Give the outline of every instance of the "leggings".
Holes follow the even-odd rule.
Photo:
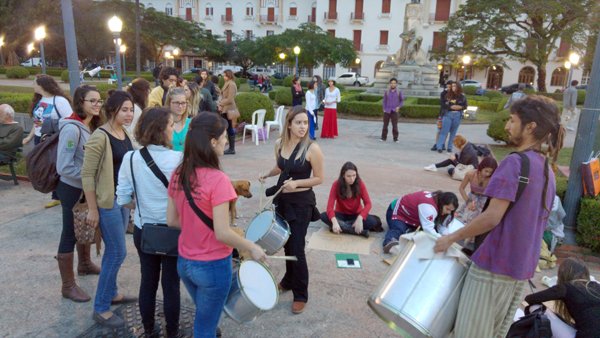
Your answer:
[[[60,199],[62,208],[62,220],[63,226],[59,245],[58,249],[58,253],[70,253],[74,252],[74,248],[76,243],[76,239],[74,231],[74,218],[72,209],[81,197],[82,189],[71,186],[61,181],[59,181],[56,191],[57,194]]]

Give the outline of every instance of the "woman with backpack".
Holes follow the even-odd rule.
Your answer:
[[[53,77],[42,74],[37,74],[33,84],[34,94],[32,101],[32,106],[33,126],[28,136],[23,141],[23,145],[28,144],[33,138],[35,146],[41,141],[43,134],[52,134],[58,132],[58,120],[71,115],[73,111],[70,101]],[[60,204],[56,192],[52,192],[52,200],[44,206],[50,208]]]
[[[60,177],[56,192],[61,201],[63,227],[56,257],[62,281],[62,297],[78,302],[86,302],[90,300],[90,296],[76,284],[73,270],[74,254],[74,248],[77,247],[78,259],[78,265],[77,269],[79,275],[93,274],[98,275],[101,269],[90,260],[90,244],[78,244],[75,236],[73,208],[82,196],[82,187],[81,172],[84,156],[84,146],[91,134],[101,123],[100,111],[102,104],[99,92],[95,87],[84,85],[76,89],[73,100],[74,106],[74,113],[60,121],[60,132],[57,150],[56,170]]]
[[[171,150],[171,143],[173,136],[173,116],[167,108],[151,108],[143,113],[139,121],[136,131],[136,138],[142,147],[139,151],[129,152],[124,156],[123,163],[119,171],[119,181],[116,192],[118,205],[136,207],[134,214],[134,222],[135,226],[133,235],[134,243],[137,249],[140,261],[141,277],[139,293],[139,307],[145,334],[144,337],[157,337],[159,329],[155,327],[155,317],[156,297],[159,281],[161,282],[164,302],[163,311],[166,322],[167,337],[177,337],[179,333],[180,299],[180,281],[177,271],[177,257],[149,254],[142,251],[142,230],[145,224],[166,224],[167,204],[167,190],[168,182],[182,158],[182,152]],[[155,163],[154,170],[147,163]],[[151,162],[146,161],[145,156],[150,156]]]
[[[133,149],[131,138],[124,127],[131,123],[134,115],[133,97],[124,91],[112,91],[109,96],[104,106],[104,111],[107,121],[92,134],[85,146],[83,166],[81,173],[83,188],[88,205],[87,223],[94,227],[100,226],[105,247],[94,305],[93,319],[101,325],[113,328],[119,328],[125,324],[124,320],[110,310],[110,305],[134,302],[138,299],[118,293],[117,284],[117,275],[126,255],[125,235],[130,215],[130,210],[116,203],[115,191],[118,181],[118,173],[125,154]]]

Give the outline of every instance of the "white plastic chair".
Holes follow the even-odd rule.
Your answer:
[[[252,124],[247,124],[244,126],[242,142],[243,143],[245,142],[245,138],[246,130],[251,130],[252,134],[252,140],[255,140],[257,147],[259,144],[259,137],[258,133],[264,126],[264,120],[266,113],[266,109],[260,109],[253,112],[252,117]],[[263,143],[266,143],[266,136],[263,140]]]
[[[271,127],[277,127],[278,130],[280,134],[281,134],[283,127],[283,121],[284,111],[285,107],[282,105],[277,108],[275,115],[274,120],[270,121],[266,121],[267,135],[266,135],[269,140],[269,136]]]

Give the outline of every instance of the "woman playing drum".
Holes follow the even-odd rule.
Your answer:
[[[223,155],[227,141],[227,121],[216,114],[199,114],[191,120],[185,143],[183,161],[176,170],[170,182],[168,191],[167,222],[169,226],[181,227],[178,249],[179,253],[178,264],[178,272],[196,306],[194,325],[194,337],[215,337],[219,319],[230,290],[232,279],[232,247],[248,250],[254,260],[265,260],[265,254],[262,248],[238,235],[230,228],[229,209],[229,202],[237,198],[230,180],[221,170],[218,157]],[[193,208],[194,203],[215,225],[210,227]],[[187,199],[185,189],[191,197]]]
[[[297,314],[302,313],[308,298],[308,269],[305,254],[305,239],[308,226],[311,220],[317,220],[319,215],[316,209],[316,200],[312,187],[322,184],[323,178],[323,155],[319,146],[308,139],[308,116],[302,106],[295,106],[287,115],[282,136],[275,144],[275,155],[276,165],[266,174],[259,178],[262,183],[268,177],[275,176],[283,173],[289,167],[288,177],[280,177],[278,187],[282,187],[282,193],[277,196],[276,210],[289,224],[291,231],[291,235],[284,247],[286,255],[296,256],[299,261],[286,261],[286,273],[278,286],[281,292],[292,290],[293,296],[292,313]],[[298,154],[291,159],[292,153]]]

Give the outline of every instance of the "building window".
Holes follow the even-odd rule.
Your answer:
[[[334,37],[335,37],[335,29],[328,29],[327,32],[329,36]]]
[[[362,51],[362,41],[361,43],[362,31],[360,30],[354,30],[353,33],[353,37],[354,49],[357,51]]]
[[[246,39],[252,39],[253,37],[253,31],[251,30],[247,30],[246,29],[245,34]]]
[[[316,21],[316,5],[314,2],[313,5],[311,8],[311,15],[309,17],[309,22],[315,23]]]
[[[231,43],[232,41],[232,31],[230,30],[226,30],[225,33],[226,37],[226,41],[227,43]]]
[[[272,30],[267,30],[266,32],[266,36],[272,36],[274,35],[274,31]]]
[[[173,7],[171,3],[167,3],[165,9],[166,16],[167,15],[172,16],[173,14]]]
[[[210,3],[206,5],[205,11],[205,15],[208,17],[212,17],[213,15],[213,8],[211,4]]]
[[[533,84],[534,79],[535,75],[535,71],[532,67],[528,66],[526,66],[520,70],[518,78],[518,83]]]
[[[561,67],[557,67],[552,73],[550,84],[550,86],[564,86],[566,83],[568,72],[565,68]]]
[[[440,32],[433,32],[433,40],[432,51],[435,52],[442,52],[446,51],[447,45],[447,37],[446,33]]]
[[[435,21],[448,21],[450,16],[450,10],[451,0],[437,0],[436,2]]]
[[[382,14],[390,14],[391,10],[391,0],[382,0]]]
[[[290,7],[289,12],[289,16],[294,17],[298,16],[297,15],[297,8],[295,4],[294,4]]]
[[[226,4],[225,13],[225,21],[229,22],[233,21],[232,16],[232,7],[230,3],[228,3]]]
[[[247,3],[246,6],[246,16],[253,16],[254,14],[254,9],[251,3]]]
[[[590,70],[584,70],[583,75],[582,73],[581,85],[588,85],[590,80]]]
[[[380,39],[379,44],[382,45],[388,45],[388,41],[389,31],[385,30],[381,30],[383,31],[380,31]]]

